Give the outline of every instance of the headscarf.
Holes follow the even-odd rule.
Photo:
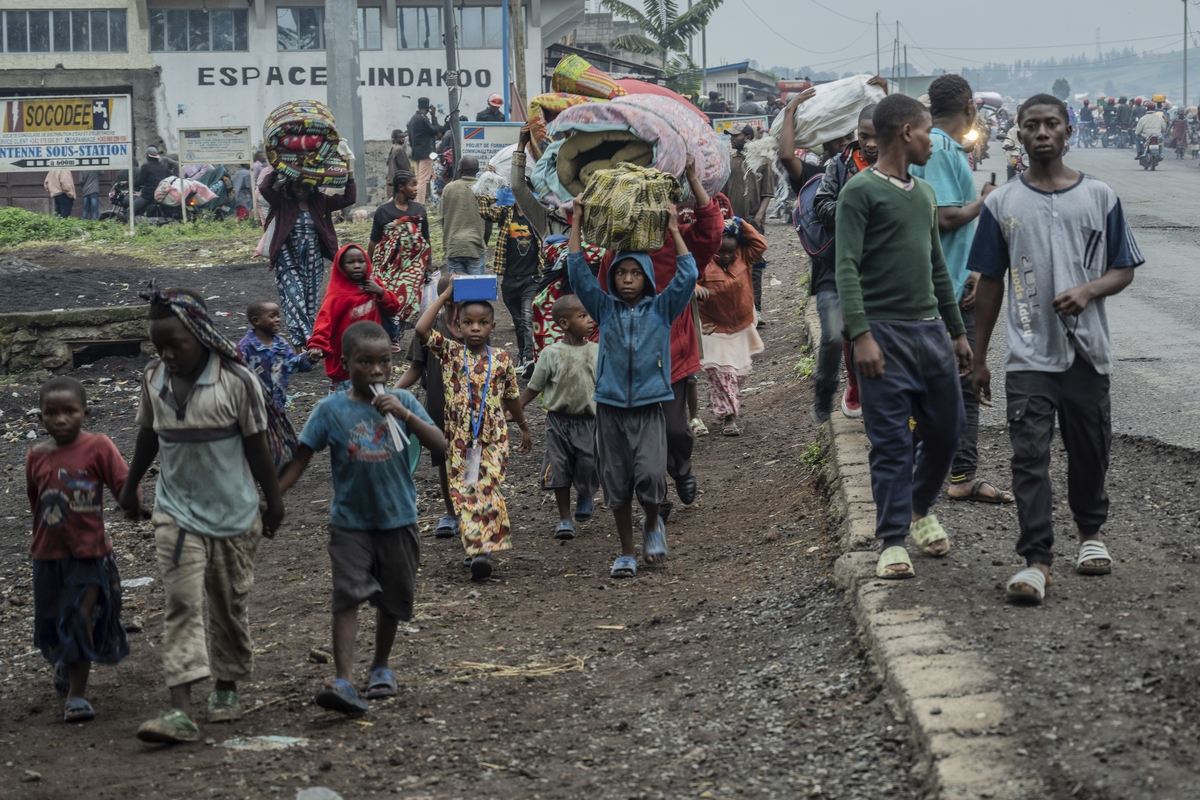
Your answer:
[[[741,243],[743,219],[735,215],[725,221],[723,236],[733,236]]]
[[[245,359],[232,340],[217,330],[204,304],[197,298],[189,294],[164,292],[158,288],[156,281],[152,279],[138,295],[153,305],[162,305],[168,307],[195,338],[207,349],[221,357],[247,367]],[[284,409],[273,398],[272,393],[263,382],[261,376],[247,368],[246,373],[252,375],[258,382],[267,412],[267,441],[276,469],[280,469],[294,458],[298,448],[298,440]]]
[[[341,342],[343,333],[351,324],[362,321],[382,322],[382,304],[389,299],[393,308],[399,304],[394,293],[386,289],[383,297],[377,297],[367,292],[347,276],[341,267],[341,261],[350,248],[361,250],[366,260],[365,283],[373,280],[373,267],[364,247],[351,243],[342,246],[335,255],[325,295],[315,321],[312,334],[307,343],[309,347],[317,347],[325,353],[324,361],[326,373],[332,382],[348,381],[349,375],[341,362],[342,353]]]

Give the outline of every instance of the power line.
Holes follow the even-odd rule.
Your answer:
[[[1002,51],[1044,49],[1061,49],[1071,47],[1092,47],[1094,42],[1084,43],[1060,44],[1036,46],[1017,46],[995,47],[979,46],[967,48],[963,47],[942,47],[937,49],[945,51]],[[1178,39],[1178,34],[1166,34],[1156,36],[1104,41],[1105,44],[1117,44],[1141,41],[1147,41],[1174,37]],[[902,29],[909,30],[901,23]]]
[[[863,32],[854,40],[845,46],[837,50],[831,51],[816,51],[803,47],[788,39],[781,34],[770,24],[759,15],[749,4],[746,0],[742,0],[747,10],[778,38],[797,49],[807,53],[821,55],[829,55],[841,53],[848,49],[858,42],[862,37],[867,32],[868,28],[864,28]]]
[[[847,20],[868,26],[874,26],[874,21],[864,21],[846,15],[821,3],[816,0],[809,0],[815,5],[837,16]]]

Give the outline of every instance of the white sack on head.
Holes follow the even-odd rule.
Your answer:
[[[881,101],[886,95],[882,88],[867,84],[872,75],[860,75],[814,86],[815,95],[797,107],[794,119],[795,147],[811,149],[852,132],[857,128],[859,114],[863,108]],[[745,146],[747,170],[755,170],[777,158],[783,119],[781,114],[776,116],[769,134]]]
[[[517,150],[518,144],[513,144],[505,147],[495,154],[489,161],[489,166],[493,167],[497,173],[508,179],[511,173],[511,164],[513,155]],[[526,178],[531,180],[532,178],[535,160],[527,156],[525,170]]]
[[[495,199],[498,190],[509,186],[508,176],[492,171],[485,171],[480,173],[473,187],[473,191],[477,197],[481,197],[485,196]]]

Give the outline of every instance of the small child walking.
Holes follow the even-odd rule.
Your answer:
[[[399,302],[394,294],[382,286],[372,274],[372,267],[365,251],[357,245],[349,244],[340,248],[334,258],[329,283],[314,325],[312,335],[307,343],[307,356],[312,361],[324,360],[326,372],[330,380],[330,392],[343,391],[349,387],[349,377],[342,358],[341,341],[344,331],[355,322],[368,321],[382,324],[384,317],[394,317],[399,309]]]
[[[288,342],[280,334],[282,323],[282,311],[277,303],[266,301],[255,301],[247,307],[246,313],[250,328],[237,346],[248,368],[260,378],[270,398],[279,409],[286,409],[288,384],[292,373],[310,371],[314,366],[306,352],[296,353]]]
[[[757,331],[752,278],[753,265],[761,262],[768,244],[758,231],[735,216],[726,222],[721,247],[699,279],[696,290],[702,327],[702,351],[701,364],[706,374],[713,414],[723,423],[722,435],[738,437],[739,392],[751,370],[753,356],[763,351],[764,345]]]
[[[419,381],[425,391],[424,408],[438,430],[445,431],[445,396],[441,361],[436,358],[430,358],[420,337],[414,336],[410,344],[408,355],[409,365],[394,386],[398,389],[408,389]],[[438,470],[440,490],[446,512],[438,521],[435,527],[435,538],[452,538],[461,535],[460,527],[450,491],[445,452],[430,451],[431,463]],[[442,309],[435,317],[434,328],[448,341],[461,345],[461,341],[453,331],[447,321],[449,307]],[[452,276],[448,271],[439,280],[437,287],[438,295],[445,291],[451,286]]]
[[[576,294],[562,296],[554,303],[553,314],[555,322],[564,337],[543,350],[530,381],[519,399],[523,409],[541,393],[546,417],[546,446],[541,479],[542,488],[554,490],[560,519],[554,535],[557,540],[572,540],[576,535],[572,520],[570,489],[575,486],[577,498],[574,519],[579,522],[589,521],[594,513],[594,496],[598,488],[595,460],[595,379],[598,345],[588,339],[596,326]]]
[[[129,653],[128,637],[120,622],[121,600],[120,581],[111,540],[104,526],[103,492],[105,485],[114,496],[122,491],[129,471],[111,438],[81,430],[90,413],[84,386],[72,377],[53,377],[40,389],[38,418],[51,437],[28,450],[25,467],[27,491],[34,523],[30,552],[33,561],[34,643],[54,668],[54,688],[65,698],[64,723],[93,720],[96,712],[84,697],[92,662],[116,664]],[[134,511],[140,519],[140,502]]]
[[[569,280],[585,309],[600,324],[599,357],[595,381],[597,461],[607,507],[613,511],[621,543],[621,554],[611,567],[611,578],[635,577],[637,570],[631,506],[634,491],[646,515],[643,525],[643,559],[647,565],[657,565],[667,560],[666,528],[658,512],[666,496],[667,437],[663,403],[672,401],[670,334],[672,322],[689,307],[697,276],[697,267],[679,230],[678,215],[673,208],[668,230],[676,250],[676,274],[661,292],[656,294],[655,273],[649,253],[622,252],[615,254],[607,277],[610,293],[604,292],[582,253],[581,235],[582,195],[576,198],[568,257]]]
[[[428,307],[417,324],[416,333],[430,355],[439,360],[442,368],[445,403],[445,432],[447,440],[448,479],[451,498],[458,515],[462,541],[466,554],[464,565],[469,567],[473,581],[487,580],[494,568],[489,554],[511,548],[509,517],[501,490],[506,471],[509,449],[506,409],[521,430],[520,453],[529,453],[533,443],[520,402],[514,365],[507,352],[492,348],[487,342],[495,326],[493,305],[484,301],[467,301],[458,306],[457,325],[463,344],[450,341],[432,326],[440,310],[453,299],[452,284]]]
[[[153,517],[156,553],[165,593],[163,648],[164,671],[172,708],[140,726],[136,735],[144,741],[164,743],[191,742],[200,738],[191,703],[191,686],[214,675],[216,684],[208,699],[208,722],[237,721],[242,713],[235,682],[248,679],[254,667],[248,601],[254,578],[254,561],[261,538],[271,538],[284,515],[277,475],[278,445],[295,446],[294,436],[284,417],[274,416],[265,402],[261,381],[242,364],[235,344],[215,328],[201,296],[191,289],[158,290],[153,283],[143,295],[150,300],[150,336],[160,357],[150,362],[145,370],[137,419],[139,427],[133,460],[118,502],[131,515],[139,509],[137,486],[157,456],[160,464]],[[259,488],[265,500],[265,511],[260,515]]]
[[[420,552],[415,489],[406,450],[417,443],[404,444],[390,432],[385,416],[396,417],[400,431],[416,438],[433,452],[445,452],[445,438],[410,392],[393,389],[374,394],[385,386],[391,374],[391,340],[384,328],[375,322],[360,322],[347,327],[342,338],[342,358],[351,383],[349,390],[330,395],[317,403],[302,432],[297,456],[282,472],[280,483],[286,493],[308,466],[314,453],[329,447],[334,494],[330,507],[329,545],[333,582],[333,653],[337,677],[315,696],[318,706],[353,715],[368,710],[367,702],[359,697],[353,683],[354,647],[358,624],[358,607],[365,601],[377,608],[375,650],[365,693],[367,700],[396,696],[397,684],[388,663],[399,621],[411,620]]]

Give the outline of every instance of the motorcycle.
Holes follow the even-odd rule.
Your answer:
[[[1114,147],[1118,147],[1120,143],[1120,133],[1115,125],[1101,125],[1099,129],[1099,136],[1101,145],[1105,148]]]
[[[1087,148],[1094,148],[1097,144],[1097,136],[1095,128],[1095,123],[1089,122],[1080,123],[1079,142],[1082,147]]]
[[[1148,138],[1144,145],[1142,154],[1139,158],[1139,162],[1143,167],[1144,170],[1154,171],[1158,163],[1163,160],[1162,147],[1160,137],[1156,135],[1148,136]]]
[[[100,213],[99,220],[116,220],[126,225],[129,220],[129,182],[122,178],[111,187],[109,197],[112,207]],[[182,217],[180,209],[152,201],[137,210],[135,222],[156,225],[166,224],[181,221]],[[136,209],[138,200],[135,196],[134,203]],[[189,218],[195,219],[190,211]]]

